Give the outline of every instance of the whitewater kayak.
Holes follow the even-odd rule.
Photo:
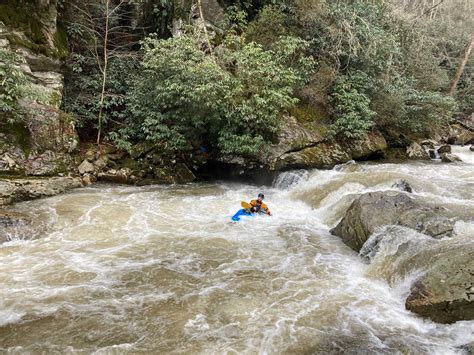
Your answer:
[[[247,210],[243,209],[240,209],[233,215],[231,219],[234,221],[240,221],[241,217],[244,216],[252,217],[254,215],[251,213],[245,211]]]

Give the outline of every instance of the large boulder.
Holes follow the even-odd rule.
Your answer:
[[[468,144],[474,144],[474,129],[468,129],[469,126],[463,126],[460,124],[452,124],[450,128],[448,135],[445,139],[449,144],[463,145]]]
[[[361,139],[348,141],[343,139],[328,140],[325,134],[328,128],[327,124],[316,121],[301,122],[292,116],[285,116],[284,124],[279,133],[275,143],[262,150],[256,155],[245,156],[233,155],[219,156],[215,158],[213,162],[221,165],[233,175],[251,174],[259,171],[268,172],[282,171],[294,169],[323,168],[331,168],[338,164],[344,163],[353,160],[368,160],[383,157],[384,152],[387,148],[387,143],[381,133],[376,131],[370,132]]]
[[[452,149],[451,150],[451,145],[447,144],[443,145],[438,148],[438,153],[440,154],[447,153],[451,153]]]
[[[324,133],[327,127],[317,122],[311,122],[301,123],[291,116],[285,117],[285,124],[280,133],[278,139],[278,143],[271,146],[268,152],[263,152],[259,157],[258,162],[269,167],[270,170],[284,170],[302,168],[330,168],[337,164],[344,163],[351,160],[363,160],[378,156],[382,156],[384,151],[387,147],[387,143],[382,135],[378,131],[371,132],[361,139],[349,141],[338,140],[330,141],[326,141]]]
[[[390,191],[364,194],[354,201],[341,221],[330,233],[341,237],[343,241],[355,251],[359,251],[371,235],[388,225],[398,225],[412,229],[433,237],[432,242],[428,242],[411,254],[402,246],[397,247],[397,254],[390,254],[390,258],[396,258],[397,269],[406,272],[416,271],[423,274],[411,285],[410,293],[406,300],[406,308],[416,313],[438,322],[449,323],[461,320],[470,320],[474,318],[474,245],[460,235],[454,236],[454,226],[457,220],[464,218],[472,219],[472,210],[462,212],[456,211],[456,217],[446,209],[428,204],[405,193]],[[377,244],[383,243],[387,233],[375,234]],[[412,242],[417,245],[416,233],[413,233]],[[436,240],[441,237],[454,237],[449,240]]]
[[[429,260],[426,273],[417,280],[411,287],[410,293],[406,301],[406,308],[416,313],[429,318],[437,322],[446,323],[450,323],[462,320],[474,320],[474,245],[471,243],[450,248],[440,252]]]
[[[16,202],[57,195],[73,188],[81,187],[82,183],[81,179],[68,177],[54,177],[52,178],[39,178],[17,179],[0,179],[0,206],[10,204]]]
[[[455,162],[461,162],[462,160],[457,156],[453,154],[447,153],[443,153],[442,152],[441,157],[442,162],[448,162],[446,163]]]
[[[387,225],[399,225],[411,228],[425,234],[438,238],[446,236],[451,236],[453,232],[453,227],[456,219],[448,214],[446,210],[440,207],[428,205],[416,199],[405,193],[392,191],[386,192],[374,192],[365,194],[356,199],[347,211],[345,216],[336,227],[331,230],[331,234],[341,237],[345,244],[358,252],[371,235],[375,232],[377,228]]]

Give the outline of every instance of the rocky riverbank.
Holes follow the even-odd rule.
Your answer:
[[[404,242],[397,246],[395,254],[390,255],[391,263],[396,262],[399,268],[408,272],[413,265],[422,267],[425,271],[413,281],[405,303],[407,309],[438,322],[447,323],[474,319],[474,283],[472,275],[474,274],[474,246],[470,240],[465,241],[455,234],[456,223],[473,223],[474,209],[454,210],[442,205],[429,203],[407,192],[381,191],[365,194],[356,199],[346,212],[345,216],[331,232],[342,239],[345,244],[363,255],[371,254],[371,258],[378,252],[385,238],[389,238],[390,232],[382,228],[393,225],[413,230],[413,233],[420,233],[433,238],[428,247],[421,247],[417,250],[416,239]],[[416,251],[406,257],[408,247]]]
[[[44,197],[48,197],[63,193],[71,189],[83,186],[80,178],[68,177],[52,177],[50,178],[22,178],[0,179],[0,206],[4,206],[10,204],[21,201],[30,200]]]

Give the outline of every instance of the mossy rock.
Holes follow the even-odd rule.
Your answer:
[[[22,31],[37,45],[42,45],[47,44],[47,39],[42,31],[44,26],[40,20],[41,16],[46,14],[45,8],[41,9],[38,5],[31,1],[3,0],[4,3],[0,5],[0,21],[10,28]]]
[[[321,109],[313,105],[309,104],[300,104],[290,109],[289,113],[296,118],[298,122],[302,123],[315,122],[325,122],[327,118],[327,114]]]
[[[22,150],[27,157],[31,150],[31,137],[30,133],[28,129],[24,124],[20,122],[15,123],[9,123],[1,126],[0,131],[4,132],[14,137],[14,144],[18,145]]]

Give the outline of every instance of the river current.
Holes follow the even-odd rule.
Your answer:
[[[418,196],[472,216],[471,222],[457,223],[455,242],[472,243],[474,216],[474,154],[465,147],[455,151],[465,162],[447,164],[436,162],[393,164],[356,163],[343,165],[331,170],[296,171],[281,174],[271,187],[229,182],[196,183],[179,186],[158,186],[136,187],[100,184],[51,198],[15,204],[11,209],[33,215],[33,226],[26,237],[11,236],[11,241],[0,245],[0,353],[22,354],[26,353],[117,354],[121,353],[220,354],[408,353],[419,354],[462,354],[459,346],[474,341],[474,321],[457,322],[449,325],[435,323],[405,310],[405,301],[411,282],[424,270],[418,265],[399,271],[392,255],[398,239],[413,239],[411,255],[427,245],[427,237],[409,230],[386,231],[390,236],[386,245],[368,262],[329,233],[355,198],[368,191],[393,190],[393,182],[402,179],[408,181]],[[262,190],[273,216],[249,218],[233,224],[229,217],[239,209],[240,201],[254,198]],[[443,247],[443,240],[434,249]]]

